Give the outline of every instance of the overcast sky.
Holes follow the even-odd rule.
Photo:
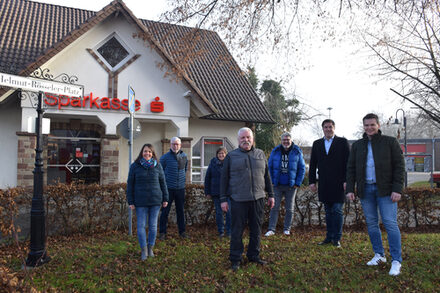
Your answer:
[[[336,123],[336,134],[351,139],[356,139],[355,134],[358,130],[363,116],[369,112],[381,113],[385,117],[394,116],[398,108],[402,107],[401,101],[388,89],[392,86],[386,82],[378,82],[379,78],[375,76],[370,72],[365,70],[369,57],[366,50],[362,50],[362,44],[352,45],[342,44],[338,47],[333,47],[329,44],[322,43],[310,49],[307,55],[307,66],[297,72],[288,82],[283,84],[288,91],[297,95],[300,101],[322,114],[314,123],[303,123],[293,128],[292,133],[294,141],[311,145],[312,141],[318,138],[318,132],[310,124],[319,124],[324,119],[328,117],[329,112],[327,108],[331,107],[331,117]],[[138,17],[153,20],[158,20],[161,13],[167,10],[166,0],[145,1],[133,0],[124,0],[125,5]],[[257,73],[261,79],[268,78],[279,80],[286,70],[283,65],[285,60],[278,60],[271,55],[263,55],[255,65]],[[42,2],[97,11],[101,9],[112,1],[93,0],[43,0],[37,2]],[[359,53],[353,55],[354,50]],[[239,64],[243,67],[247,64]]]

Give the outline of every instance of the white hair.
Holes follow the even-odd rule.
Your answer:
[[[178,137],[172,137],[170,140],[170,142],[171,144],[177,141],[180,145],[181,143],[181,139]]]
[[[247,127],[243,127],[238,130],[238,135],[240,138],[240,133],[242,132],[246,132],[245,131],[250,133],[253,138],[253,133],[251,129]]]
[[[284,139],[286,137],[291,138],[291,134],[287,132],[285,132],[281,135],[281,139]]]

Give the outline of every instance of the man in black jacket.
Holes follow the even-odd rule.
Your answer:
[[[400,145],[396,138],[381,134],[378,115],[370,113],[363,118],[363,123],[365,132],[362,139],[355,142],[352,146],[347,167],[347,198],[351,200],[355,198],[355,187],[361,202],[372,247],[375,255],[366,265],[373,266],[386,262],[379,224],[378,210],[387,233],[390,252],[392,260],[389,275],[396,276],[400,274],[402,260],[400,231],[397,222],[397,203],[401,198],[405,169],[405,164]]]
[[[346,182],[346,169],[349,153],[349,147],[347,139],[335,135],[335,123],[332,119],[327,119],[322,122],[322,127],[324,134],[323,138],[314,141],[311,154],[309,174],[309,187],[314,192],[318,191],[319,200],[324,203],[326,215],[326,227],[327,231],[326,238],[322,241],[318,243],[319,245],[332,244],[337,247],[340,247],[340,240],[342,235],[343,217],[343,207],[345,196],[344,197]],[[319,180],[318,189],[316,186],[316,174],[317,168],[319,173],[318,182]]]
[[[238,131],[238,138],[239,148],[230,152],[224,160],[224,164],[221,175],[220,198],[222,210],[226,212],[231,208],[231,230],[230,253],[231,268],[235,271],[239,268],[244,248],[243,246],[242,235],[247,224],[249,228],[249,241],[247,253],[248,261],[263,265],[267,263],[259,257],[260,249],[261,231],[264,213],[264,201],[267,191],[269,198],[267,203],[271,209],[274,205],[273,190],[266,159],[263,151],[253,147],[253,134],[251,129],[244,127]],[[229,207],[227,199],[230,198],[231,206]]]

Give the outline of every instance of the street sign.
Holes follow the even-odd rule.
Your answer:
[[[37,92],[47,92],[55,94],[68,96],[73,97],[83,97],[83,93],[84,89],[83,86],[40,79],[19,76],[2,73],[0,71],[0,86],[5,86],[15,88],[20,88],[23,90]]]
[[[78,159],[74,158],[76,159],[72,159],[64,166],[72,173],[78,173],[83,167],[83,165]]]
[[[119,132],[124,138],[129,139],[130,137],[129,121],[130,119],[131,118],[127,117],[119,124]],[[141,125],[139,121],[135,119],[133,119],[133,139],[138,138],[141,133],[142,130]]]
[[[128,109],[130,114],[136,113],[135,112],[135,93],[131,86],[129,84],[128,89],[128,101],[129,105]]]

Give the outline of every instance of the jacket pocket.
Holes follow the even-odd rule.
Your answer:
[[[177,159],[178,165],[178,169],[180,170],[185,168],[187,160],[187,157],[185,156],[186,157],[182,156],[178,156]]]

